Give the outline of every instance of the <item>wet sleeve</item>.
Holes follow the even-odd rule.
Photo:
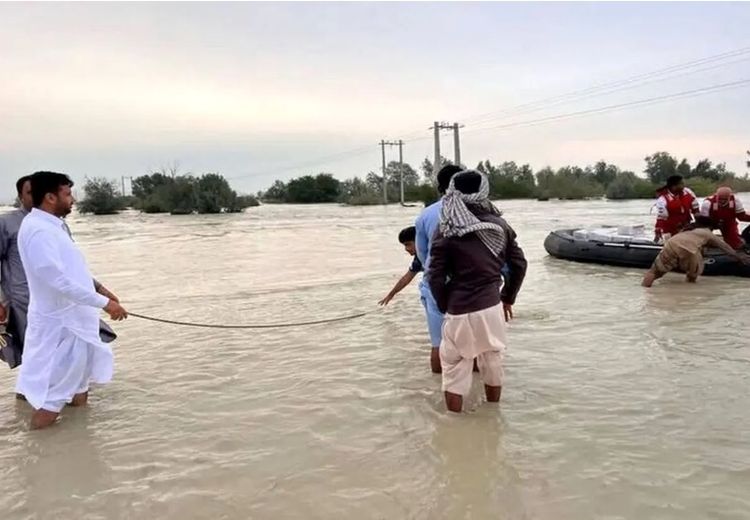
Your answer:
[[[83,286],[72,279],[67,273],[58,250],[54,245],[54,237],[43,231],[39,231],[28,238],[25,269],[34,275],[51,289],[77,304],[100,308],[104,308],[109,302],[108,298],[96,293],[93,286]]]

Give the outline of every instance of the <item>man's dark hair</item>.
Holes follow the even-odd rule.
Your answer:
[[[464,171],[455,175],[454,184],[456,189],[465,194],[470,194],[477,193],[480,189],[482,177],[477,171]]]
[[[695,222],[690,226],[692,229],[701,228],[715,229],[717,226],[716,222],[711,218],[703,215],[695,216]]]
[[[19,197],[21,196],[23,191],[23,187],[26,182],[31,180],[31,176],[27,175],[22,177],[17,180],[16,185],[17,193]]]
[[[74,183],[67,175],[61,173],[45,171],[39,171],[30,176],[33,204],[35,208],[40,207],[44,200],[44,197],[48,194],[58,194],[59,190],[64,186],[73,187]]]
[[[673,175],[669,177],[668,177],[666,185],[669,189],[676,186],[683,182],[683,177],[680,175]]]
[[[438,188],[438,192],[442,195],[446,192],[449,186],[451,180],[453,176],[464,170],[459,166],[451,164],[445,166],[440,169],[437,175]]]
[[[398,236],[398,239],[401,244],[405,244],[408,242],[414,242],[416,238],[416,230],[415,226],[411,226],[401,230]]]

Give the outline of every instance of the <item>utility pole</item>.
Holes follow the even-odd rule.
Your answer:
[[[454,164],[461,166],[459,131],[463,126],[456,122],[452,123],[434,121],[434,126],[430,129],[434,129],[435,157],[435,161],[433,165],[433,173],[436,178],[437,174],[441,167],[440,144],[440,130],[452,130],[454,134]]]
[[[385,151],[385,141],[381,140],[380,144],[381,148],[382,162],[383,186],[384,205],[388,205],[387,186],[386,166]]]
[[[398,143],[399,151],[399,160],[400,182],[400,202],[403,206],[404,202],[404,186],[403,171],[404,173],[403,164],[403,141],[399,139]]]
[[[460,154],[459,130],[459,124],[454,122],[453,126],[454,138],[454,158],[455,164],[459,166],[461,165]]]
[[[131,176],[121,176],[122,190],[122,196],[126,196],[125,183],[125,179],[129,179],[131,187],[131,194],[132,192],[132,181],[133,177]]]
[[[441,127],[439,122],[435,121],[433,126],[434,132],[434,148],[435,154],[433,166],[433,176],[436,182],[437,179],[437,174],[440,169],[441,156],[440,151],[440,131]]]
[[[383,181],[383,189],[384,203],[388,205],[387,180],[386,162],[385,153],[385,146],[399,146],[399,160],[401,175],[401,199],[403,203],[403,162],[402,150],[403,142],[402,140],[396,141],[389,141],[381,140],[380,144],[381,148]]]

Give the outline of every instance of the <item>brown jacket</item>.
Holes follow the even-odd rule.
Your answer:
[[[691,254],[702,253],[704,248],[709,247],[715,247],[733,255],[736,251],[718,236],[713,234],[712,231],[706,228],[696,228],[686,231],[680,232],[669,239],[666,244],[677,253]]]
[[[459,237],[445,238],[438,229],[432,242],[428,278],[429,286],[440,311],[455,315],[476,312],[497,305],[502,302],[513,305],[526,273],[527,263],[523,252],[516,242],[516,233],[501,217],[489,214],[477,215],[480,220],[497,223],[506,230],[506,250],[498,257],[494,256],[475,232]],[[510,272],[501,292],[500,287],[502,283],[501,269],[507,262]]]

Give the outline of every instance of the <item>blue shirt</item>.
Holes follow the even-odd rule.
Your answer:
[[[425,276],[429,270],[429,263],[430,251],[433,237],[439,226],[442,207],[442,199],[424,209],[417,218],[415,222],[416,234],[416,241],[417,257],[423,265]]]

